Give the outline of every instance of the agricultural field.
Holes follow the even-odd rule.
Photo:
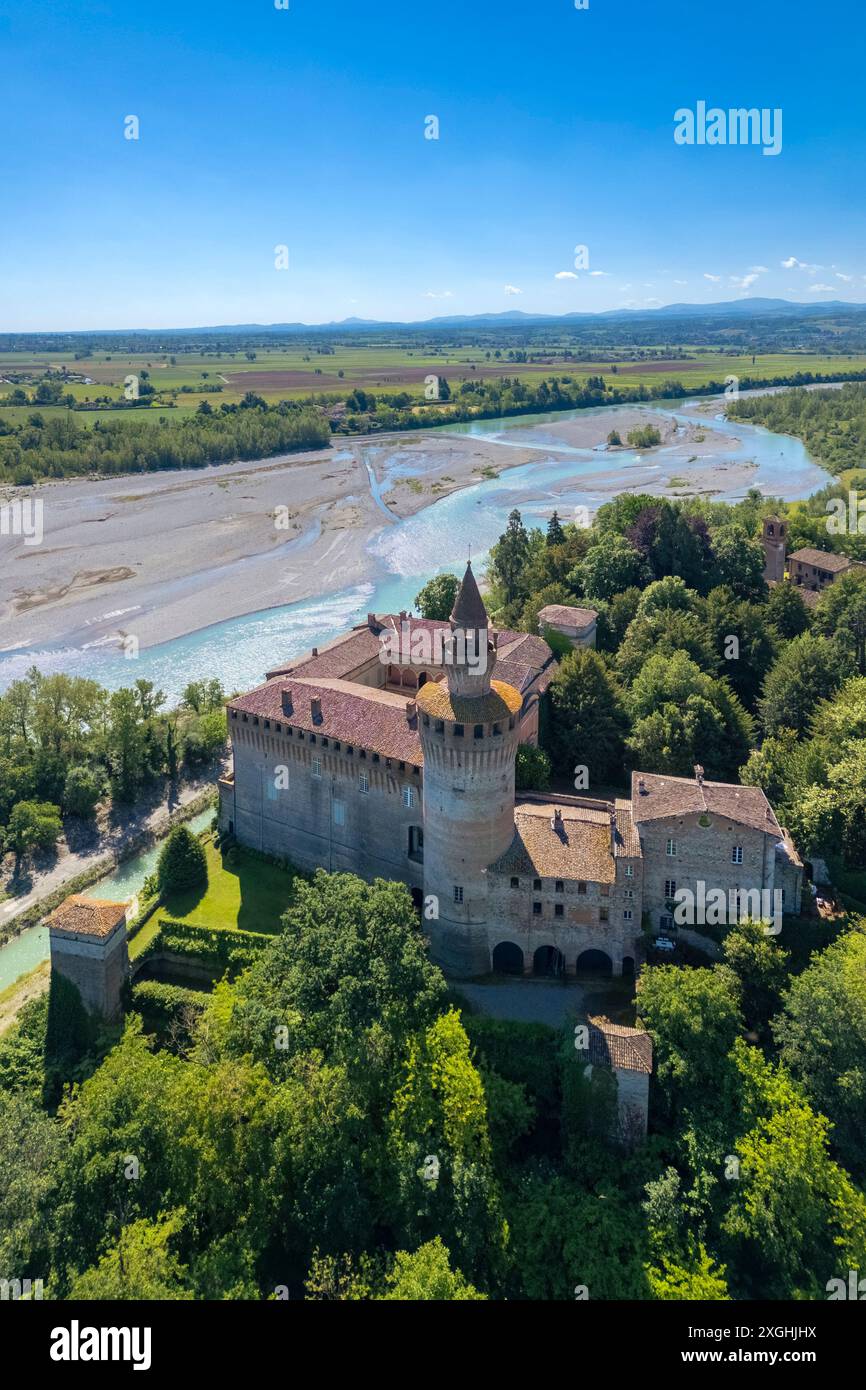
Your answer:
[[[234,351],[227,347],[162,353],[96,350],[87,358],[70,352],[0,352],[0,423],[24,424],[36,404],[46,419],[65,413],[68,404],[54,405],[36,398],[41,383],[50,383],[75,402],[78,423],[85,425],[97,419],[139,420],[150,411],[171,411],[174,418],[194,413],[205,400],[215,409],[224,404],[238,404],[250,390],[271,406],[281,400],[303,401],[312,397],[324,405],[342,401],[356,389],[386,396],[403,393],[417,401],[424,400],[425,379],[432,375],[447,378],[452,391],[464,382],[516,378],[531,386],[550,376],[566,377],[579,386],[602,374],[610,385],[645,387],[675,378],[691,389],[732,375],[768,379],[803,372],[826,375],[866,371],[866,353],[826,354],[803,352],[737,353],[716,348],[656,346],[602,348],[591,352],[565,344],[521,347],[494,347],[488,334],[484,343],[426,343],[410,340],[324,343],[294,342]],[[124,382],[132,375],[147,389],[147,402],[134,410],[124,405]],[[8,403],[17,389],[28,398],[20,405]]]

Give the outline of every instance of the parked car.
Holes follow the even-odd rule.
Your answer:
[[[655,948],[661,951],[671,952],[676,949],[675,943],[669,938],[664,936],[660,936],[655,939],[654,944]]]

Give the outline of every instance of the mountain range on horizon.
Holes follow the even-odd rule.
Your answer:
[[[525,326],[537,326],[576,323],[609,322],[617,320],[678,319],[709,317],[720,319],[815,317],[825,314],[851,314],[866,313],[866,304],[835,300],[815,303],[801,303],[784,299],[755,297],[716,303],[678,303],[652,308],[631,309],[625,308],[597,312],[573,311],[563,314],[545,314],[516,309],[493,313],[439,316],[422,320],[384,320],[349,317],[342,320],[318,323],[288,322],[203,325],[185,328],[80,330],[69,331],[62,336],[107,336],[128,333],[164,333],[168,334],[269,332],[278,333],[368,330],[390,330]],[[53,336],[49,330],[33,336]]]

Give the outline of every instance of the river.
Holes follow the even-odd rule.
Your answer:
[[[517,505],[529,524],[542,524],[555,505],[565,521],[579,505],[594,511],[607,496],[593,489],[593,475],[612,466],[611,456],[597,449],[569,448],[547,432],[549,425],[590,413],[574,411],[495,419],[443,427],[444,432],[457,432],[536,452],[538,459],[459,490],[402,520],[391,517],[381,498],[396,478],[410,474],[394,441],[369,444],[367,457],[387,455],[386,479],[378,484],[367,461],[373,494],[383,513],[383,526],[368,547],[369,572],[362,582],[292,604],[263,610],[209,626],[166,643],[142,649],[132,669],[115,647],[68,648],[0,657],[0,691],[34,664],[46,672],[60,671],[89,676],[113,690],[139,678],[153,681],[176,704],[189,681],[219,676],[226,691],[244,690],[260,682],[266,670],[316,645],[323,645],[372,612],[409,610],[419,589],[436,572],[462,573],[469,550],[479,563],[504,529],[509,512]],[[724,461],[754,460],[756,467],[750,482],[767,494],[792,499],[809,495],[833,479],[811,461],[801,441],[737,421],[734,426],[741,445],[724,453]],[[640,491],[668,472],[675,457],[677,472],[688,474],[680,443],[645,452],[618,449],[615,465],[629,480],[622,490]],[[697,397],[685,402],[653,402],[650,407],[682,424],[696,424]],[[732,427],[721,416],[700,416],[701,430],[729,432]],[[720,473],[718,500],[738,500],[743,490],[727,492]]]

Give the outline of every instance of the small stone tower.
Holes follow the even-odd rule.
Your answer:
[[[127,904],[98,900],[85,895],[69,896],[48,918],[51,968],[75,984],[88,1011],[112,1020],[120,1013],[123,986],[129,971],[126,924]]]
[[[424,757],[424,895],[437,899],[438,919],[425,914],[425,929],[430,939],[432,958],[451,973],[465,976],[487,973],[490,963],[486,928],[488,917],[486,870],[488,866],[510,847],[514,834],[515,765],[522,700],[516,688],[491,679],[496,660],[495,640],[491,639],[488,616],[469,564],[451,614],[451,639],[446,648],[446,681],[426,683],[417,694],[419,728]]]
[[[785,572],[787,537],[787,522],[776,516],[764,517],[762,541],[765,556],[764,579],[767,584],[783,582]]]

